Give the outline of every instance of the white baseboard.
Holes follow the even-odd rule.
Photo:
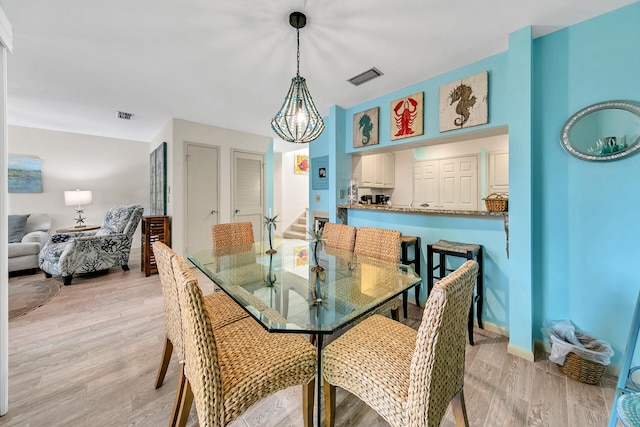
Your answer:
[[[533,362],[535,354],[532,350],[528,350],[515,346],[508,344],[507,348],[507,352],[513,355],[524,359]],[[509,329],[506,327],[497,325],[493,323],[484,321],[483,324],[484,329],[491,332],[497,333],[504,336],[509,337]],[[477,326],[477,319],[475,322],[475,326]]]

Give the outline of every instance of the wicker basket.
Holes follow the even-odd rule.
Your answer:
[[[588,384],[595,384],[599,382],[607,366],[588,360],[584,359],[572,352],[569,352],[566,357],[564,365],[559,365],[559,370],[569,377],[578,381]]]
[[[487,210],[491,212],[504,212],[508,210],[508,196],[500,195],[502,194],[493,193],[484,198],[484,199]]]

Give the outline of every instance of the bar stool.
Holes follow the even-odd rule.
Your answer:
[[[460,257],[469,260],[475,259],[479,266],[478,274],[476,284],[476,291],[472,299],[468,320],[469,343],[474,346],[473,337],[473,315],[474,309],[473,304],[476,303],[476,314],[479,328],[483,328],[482,321],[483,289],[483,253],[481,245],[455,242],[440,240],[432,244],[427,245],[428,288],[429,294],[434,284],[434,279],[439,280],[443,278],[447,273],[454,271],[446,268],[446,256]],[[439,264],[434,266],[433,255],[439,254]],[[435,270],[439,270],[439,276],[434,275]]]
[[[405,265],[414,264],[414,270],[417,275],[420,276],[420,266],[421,262],[420,249],[420,237],[414,236],[401,236],[401,257],[400,262]],[[408,300],[408,292],[406,289],[403,293],[403,309],[404,317],[407,318]],[[418,282],[415,286],[415,301],[417,306],[420,307],[419,298],[421,282]],[[408,249],[413,245],[413,259],[408,259]]]

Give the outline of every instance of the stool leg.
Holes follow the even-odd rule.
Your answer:
[[[421,277],[421,263],[420,248],[421,244],[420,241],[420,237],[417,237],[414,246],[414,257],[415,271],[417,275]],[[419,297],[420,291],[420,283],[418,283],[415,288],[415,301],[417,306],[420,307]]]
[[[469,341],[470,345],[474,346],[473,331],[473,309],[474,311],[473,303],[473,299],[472,297],[472,302],[470,308],[470,310],[468,316],[468,331]]]
[[[403,293],[402,300],[403,298],[403,310],[404,318],[406,319],[408,316],[408,291],[404,290]]]
[[[473,329],[473,325],[474,303],[477,299],[472,292],[471,299],[470,309],[468,315],[468,331],[469,341],[470,345],[474,346]],[[472,251],[467,251],[465,258],[468,260],[473,260],[474,256]],[[476,282],[477,284],[477,277]]]
[[[434,270],[433,261],[433,256],[432,245],[428,245],[427,248],[427,298],[429,296],[433,286],[433,268]]]
[[[478,253],[477,260],[479,265],[479,269],[477,283],[477,300],[476,311],[477,320],[479,328],[483,329],[482,319],[483,299],[483,249],[481,246]]]

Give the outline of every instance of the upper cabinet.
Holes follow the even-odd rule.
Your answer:
[[[488,182],[489,187],[488,189],[488,193],[498,193],[507,194],[509,191],[509,155],[508,151],[502,151],[498,152],[492,152],[488,153],[488,158],[489,162],[488,173],[489,177]]]
[[[394,188],[395,184],[395,157],[393,153],[381,153],[379,154],[375,154],[363,156],[361,158],[361,174],[360,187],[379,188]]]

